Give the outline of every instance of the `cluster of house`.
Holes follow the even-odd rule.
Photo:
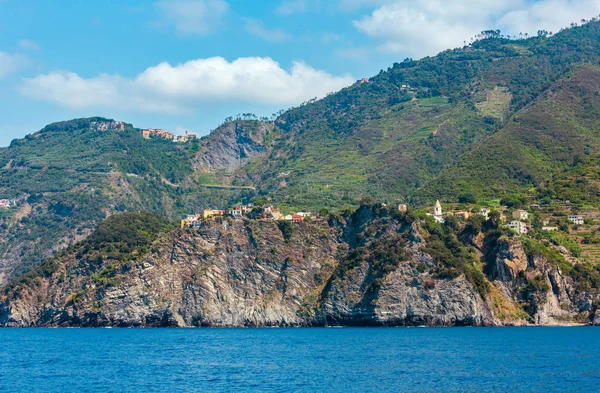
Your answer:
[[[467,212],[465,211],[461,211],[450,213],[444,213],[441,204],[438,199],[435,204],[433,214],[428,213],[427,215],[433,217],[436,221],[440,223],[444,223],[446,218],[450,215],[466,220],[476,215],[480,215],[487,219],[489,218],[490,209],[485,208],[481,208],[478,213]],[[400,205],[399,209],[401,212],[407,210],[407,205]]]
[[[15,200],[4,199],[0,199],[0,209],[8,209],[12,207],[17,205],[17,201]]]
[[[237,206],[226,210],[204,209],[202,214],[195,214],[189,215],[181,221],[181,228],[197,228],[203,220],[207,220],[216,217],[221,217],[228,216],[236,218],[245,217],[257,207],[252,204],[247,204],[249,205]],[[296,223],[300,222],[314,215],[311,213],[303,212],[299,212],[292,215],[285,215],[281,213],[280,209],[270,206],[260,208],[261,216],[267,219],[277,221],[290,221]]]
[[[427,215],[432,216],[438,223],[444,223],[447,216],[451,215],[466,220],[475,215],[480,215],[487,219],[489,219],[490,209],[482,208],[476,213],[462,211],[450,213],[444,213],[441,205],[438,199],[434,207],[433,214],[428,213]],[[512,218],[513,219],[504,225],[519,234],[526,234],[530,231],[531,227],[526,221],[529,220],[529,212],[522,209],[517,209],[511,213]],[[568,215],[568,221],[575,225],[584,225],[584,217],[581,215]],[[559,228],[554,226],[548,226],[550,220],[544,220],[542,230],[547,231],[558,231]],[[406,212],[408,208],[407,205],[399,205],[399,210],[402,212]],[[506,217],[502,212],[500,215],[500,220],[504,222],[506,221]]]
[[[197,134],[186,131],[184,136],[175,135],[171,132],[160,129],[142,129],[141,132],[143,138],[148,139],[155,137],[166,139],[178,143],[185,143],[194,140],[199,139]]]
[[[122,131],[125,129],[125,125],[123,122],[119,121],[114,121],[112,122],[91,122],[90,125],[90,129],[93,131],[98,131],[96,132],[105,131]]]

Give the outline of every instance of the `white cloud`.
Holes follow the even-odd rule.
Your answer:
[[[544,30],[557,32],[562,28],[567,27],[573,22],[580,23],[581,19],[590,19],[600,14],[600,1],[596,0],[543,0],[525,7],[511,11],[504,15],[498,22],[499,26],[506,27],[510,29],[512,33],[526,32],[530,34],[534,34],[539,30]]]
[[[97,77],[86,79],[72,72],[59,71],[24,79],[20,90],[21,94],[40,100],[52,102],[65,107],[77,109],[88,108],[115,108],[154,113],[156,112],[172,114],[190,112],[197,104],[240,103],[289,106],[297,104],[313,97],[322,97],[329,93],[340,89],[353,83],[355,79],[351,75],[335,76],[313,68],[301,62],[295,62],[289,71],[284,69],[272,59],[255,57],[243,58],[230,62],[220,57],[194,60],[175,66],[165,63],[148,68],[133,79],[129,79],[116,75],[101,74]]]
[[[0,79],[4,78],[10,74],[17,72],[24,68],[29,67],[30,63],[29,59],[25,56],[20,54],[12,54],[5,52],[0,51]]]
[[[288,40],[292,38],[290,34],[287,33],[281,29],[269,29],[265,27],[262,21],[256,19],[246,18],[245,21],[245,28],[247,32],[264,40],[274,42],[283,42]]]
[[[221,24],[223,18],[229,10],[229,4],[223,0],[162,0],[153,4],[163,12],[163,19],[162,24],[166,24],[173,25],[177,33],[185,35],[199,35],[204,36],[209,34],[216,30]]]
[[[306,12],[308,8],[306,0],[283,0],[275,10],[275,13],[279,15],[285,15],[285,16],[294,14],[299,13]]]
[[[18,44],[21,48],[29,50],[39,50],[40,48],[38,44],[31,40],[27,39],[21,39]]]
[[[442,50],[459,46],[483,30],[501,28],[507,33],[512,34],[522,32],[535,33],[538,29],[556,30],[582,18],[590,18],[600,13],[600,0],[541,0],[537,1],[523,0],[456,0],[452,1],[432,0],[413,1],[409,0],[339,0],[347,6],[355,6],[369,4],[378,6],[372,13],[354,22],[357,29],[380,41],[379,50],[390,53],[401,53],[413,56],[433,55]]]

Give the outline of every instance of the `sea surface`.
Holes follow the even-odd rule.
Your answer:
[[[0,392],[600,392],[600,328],[562,327],[558,328],[400,328],[258,329],[0,329]]]

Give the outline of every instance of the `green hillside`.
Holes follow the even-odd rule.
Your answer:
[[[269,158],[254,167],[243,168],[239,176],[248,176],[283,203],[307,208],[343,206],[365,196],[390,201],[400,198],[411,200],[416,191],[463,162],[463,157],[484,144],[500,129],[521,129],[519,111],[535,116],[527,107],[562,79],[580,69],[583,64],[600,64],[600,23],[594,22],[570,29],[550,37],[543,35],[525,40],[511,40],[501,37],[495,32],[488,32],[487,37],[469,47],[443,52],[437,56],[417,61],[408,59],[371,78],[368,83],[358,83],[326,98],[286,112],[276,121],[282,134]],[[546,124],[558,138],[563,129],[571,127],[570,133],[577,133],[582,127],[593,134],[592,117],[579,125],[579,114],[565,111],[553,124]],[[583,113],[598,110],[592,84],[586,91],[587,101],[568,103],[572,107]],[[443,196],[456,198],[458,186],[448,191],[433,188],[426,195],[429,200]],[[553,151],[548,157],[533,157],[525,165],[544,165],[553,160]],[[536,176],[546,177],[549,173],[541,168],[534,170]],[[519,179],[517,174],[515,183],[532,183],[528,178]],[[585,85],[587,74],[574,81]],[[564,144],[568,145],[574,138],[565,136]],[[512,192],[508,184],[499,193]],[[504,155],[511,155],[512,147],[507,146]],[[416,202],[427,202],[417,194]],[[559,97],[552,102],[561,105]],[[511,156],[520,162],[517,154]],[[523,128],[521,136],[528,134]],[[466,176],[476,175],[467,171]]]
[[[226,123],[202,140],[179,144],[156,137],[146,141],[132,124],[119,131],[96,131],[90,124],[110,119],[94,118],[55,123],[0,150],[0,198],[17,199],[18,207],[0,211],[0,287],[7,277],[29,270],[57,251],[87,236],[103,219],[118,212],[147,211],[174,220],[207,207],[220,208],[257,198],[268,198],[285,210],[340,210],[356,206],[363,197],[390,204],[401,199],[413,205],[428,205],[438,198],[453,203],[463,194],[494,201],[507,197],[547,198],[571,195],[587,206],[597,203],[599,141],[600,99],[600,22],[595,21],[549,36],[545,34],[523,40],[510,40],[491,30],[474,44],[417,61],[408,58],[371,78],[321,99],[284,112],[274,123],[240,120]],[[577,183],[578,176],[590,174],[587,183]]]
[[[494,199],[542,185],[554,176],[580,163],[592,164],[593,160],[586,160],[586,157],[594,157],[600,153],[600,68],[596,66],[582,66],[575,70],[573,74],[558,82],[531,104],[513,116],[506,126],[474,149],[454,168],[448,169],[429,185],[418,191],[417,195],[423,200],[438,198],[453,200],[462,192],[468,192],[483,198]]]
[[[0,149],[0,198],[17,199],[18,206],[7,211],[0,210],[0,273],[4,270],[9,275],[21,273],[40,263],[55,252],[87,236],[109,215],[121,212],[146,210],[174,220],[184,215],[207,206],[223,207],[235,201],[248,199],[255,193],[245,190],[218,190],[200,187],[204,179],[193,170],[193,160],[200,150],[203,141],[179,144],[160,139],[144,140],[138,130],[129,125],[122,131],[92,131],[89,124],[94,121],[112,121],[104,118],[89,118],[53,124],[21,140],[15,140],[9,148]]]

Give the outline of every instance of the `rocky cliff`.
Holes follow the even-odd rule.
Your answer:
[[[220,171],[224,171],[229,173],[238,169],[245,164],[258,157],[266,156],[268,152],[267,144],[269,136],[274,132],[274,123],[252,122],[230,122],[225,124],[213,132],[210,137],[204,140],[202,144],[201,150],[193,161],[194,168],[202,172],[207,172],[212,173]]]
[[[571,322],[581,315],[592,318],[592,297],[574,289],[573,280],[540,258],[530,261],[520,245],[497,241],[490,282],[480,273],[482,265],[469,257],[474,251],[455,243],[451,234],[440,242],[439,229],[408,215],[401,216],[384,207],[361,207],[356,213],[293,224],[266,220],[222,219],[207,222],[199,229],[157,233],[148,243],[140,242],[132,245],[113,235],[120,219],[114,216],[110,236],[95,236],[104,243],[86,241],[48,262],[39,269],[9,286],[0,298],[0,326],[155,326],[324,326],[328,325],[363,326],[436,326],[520,324],[553,324]],[[149,229],[135,229],[146,235]]]

